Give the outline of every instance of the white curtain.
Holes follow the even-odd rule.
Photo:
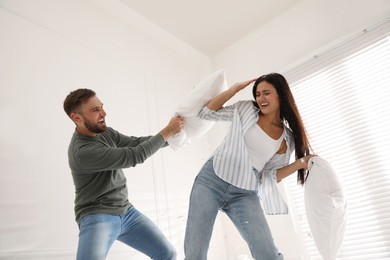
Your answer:
[[[390,21],[386,21],[381,24],[363,31],[361,34],[313,57],[308,61],[285,74],[290,83],[295,98],[309,135],[314,152],[326,159],[330,162],[342,180],[348,200],[348,219],[343,244],[337,259],[390,259],[390,94]],[[288,190],[291,194],[298,225],[307,248],[310,259],[321,259],[313,241],[305,216],[303,188],[298,185],[295,178],[289,178]]]

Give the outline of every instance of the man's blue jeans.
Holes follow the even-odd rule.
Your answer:
[[[148,218],[133,207],[121,215],[117,216],[105,214],[93,214],[85,216],[80,220],[79,227],[79,241],[77,255],[77,260],[104,260],[114,241],[118,240],[147,255],[152,259],[169,260],[176,259],[176,251],[156,225]]]
[[[196,178],[191,192],[189,209],[184,246],[186,260],[203,260],[207,259],[207,253],[216,216],[219,209],[227,214],[249,246],[253,258],[257,260],[266,260],[283,259],[283,255],[279,253],[274,243],[270,230],[259,201],[256,191],[244,190],[229,184],[218,177],[214,172],[212,158],[204,166]]]

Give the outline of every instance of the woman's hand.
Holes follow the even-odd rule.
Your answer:
[[[246,81],[240,82],[234,84],[228,89],[222,92],[208,102],[207,107],[211,110],[212,110],[216,111],[222,108],[224,104],[238,92],[250,84],[255,81],[255,79],[251,79]]]
[[[240,91],[255,81],[257,79],[253,79],[245,81],[241,82],[238,82],[234,84],[229,88],[232,89],[236,92],[236,93]]]
[[[317,156],[318,155],[312,154],[310,154],[306,156],[299,159],[288,165],[277,170],[276,174],[277,180],[277,181],[281,181],[281,180],[302,168],[307,169],[308,167],[308,162],[310,158]]]
[[[308,162],[310,158],[317,156],[318,155],[312,154],[310,154],[308,155],[297,160],[297,161],[300,165],[300,168],[308,169]]]

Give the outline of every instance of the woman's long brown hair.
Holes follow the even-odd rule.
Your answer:
[[[287,122],[289,127],[292,131],[294,136],[295,150],[295,159],[301,158],[309,154],[311,149],[306,131],[288,83],[286,79],[281,74],[275,73],[271,73],[259,77],[255,82],[252,91],[254,99],[256,100],[256,92],[257,86],[260,82],[265,81],[274,86],[280,99],[280,117],[283,122]],[[306,170],[301,168],[298,172],[297,180],[303,185],[305,181],[306,177]],[[257,107],[259,106],[254,102]]]

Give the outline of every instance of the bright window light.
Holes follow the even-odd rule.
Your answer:
[[[342,180],[348,201],[347,224],[343,243],[337,259],[390,259],[390,95],[390,43],[388,37],[390,30],[390,22],[388,21],[367,31],[361,35],[325,53],[285,74],[290,83],[295,98],[309,135],[314,152],[329,161]],[[295,178],[289,178],[286,187],[291,196],[297,223],[300,229],[310,259],[321,259],[310,233],[304,206],[304,189],[297,183]]]

